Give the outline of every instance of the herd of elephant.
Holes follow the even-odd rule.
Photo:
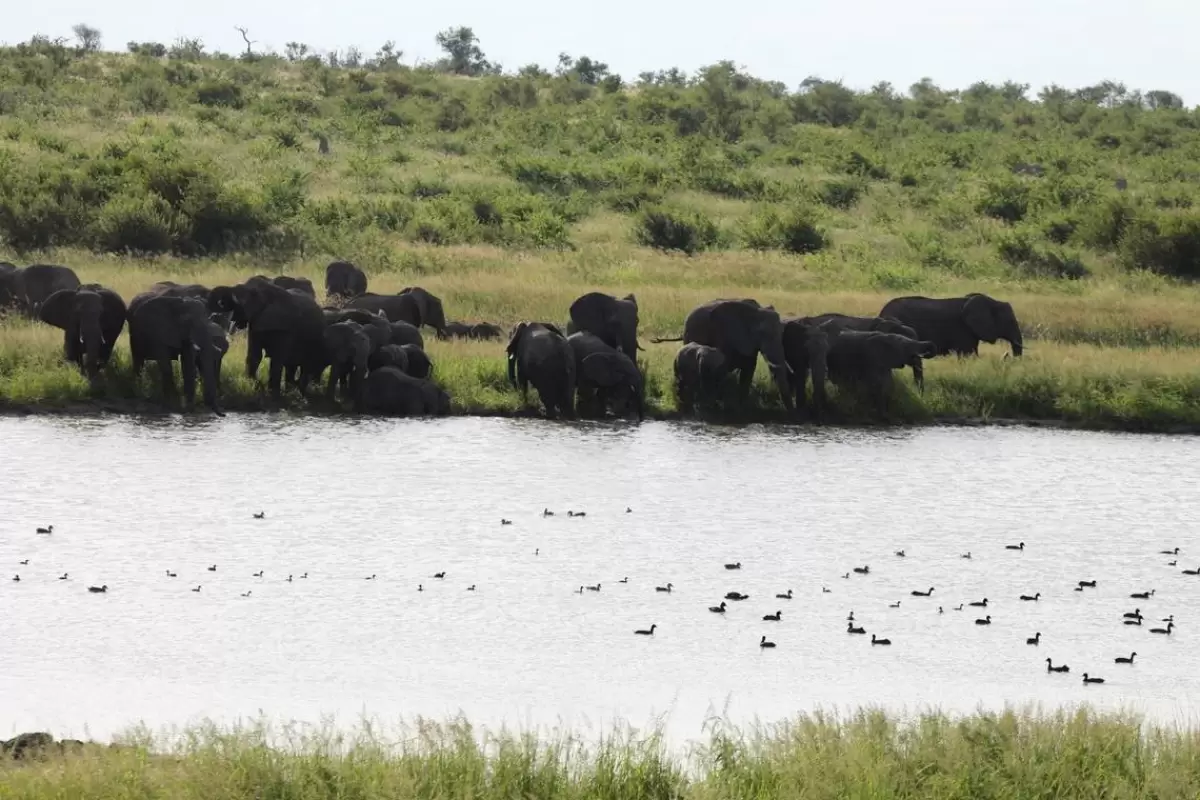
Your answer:
[[[449,395],[431,380],[433,368],[420,329],[429,326],[442,338],[502,339],[505,333],[497,324],[447,322],[441,300],[421,287],[408,287],[393,295],[367,292],[367,275],[355,265],[339,260],[326,266],[326,305],[318,303],[312,282],[304,278],[255,276],[235,286],[207,287],[162,280],[126,303],[116,292],[96,284],[83,284],[70,267],[37,264],[21,268],[0,262],[0,308],[10,308],[64,330],[64,356],[93,381],[97,380],[126,324],[135,377],[148,359],[159,364],[164,402],[169,406],[177,394],[173,362],[180,361],[185,403],[192,405],[199,376],[206,405],[219,415],[218,378],[231,333],[247,332],[246,375],[256,377],[264,355],[269,363],[267,387],[277,402],[285,383],[304,393],[328,371],[324,392],[331,402],[348,401],[356,411],[400,416],[449,414]],[[977,293],[955,298],[902,297],[889,301],[876,318],[833,313],[789,319],[752,299],[719,299],[699,306],[687,315],[682,336],[653,342],[683,342],[673,364],[678,409],[686,415],[701,407],[745,403],[760,354],[766,362],[788,412],[823,418],[826,380],[843,390],[861,392],[885,410],[894,370],[910,366],[917,386],[923,390],[922,359],[946,354],[977,355],[979,342],[1009,341],[1014,356],[1022,355],[1022,333],[1010,304]],[[644,415],[644,375],[637,363],[639,317],[636,297],[589,292],[571,303],[566,329],[552,322],[521,321],[507,335],[508,378],[528,405],[528,388],[532,384],[548,417]],[[737,373],[736,387],[725,385]],[[812,403],[806,397],[811,377]]]

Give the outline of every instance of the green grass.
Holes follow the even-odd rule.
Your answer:
[[[492,74],[480,65],[460,68],[474,77],[398,65],[382,54],[358,64],[263,54],[247,60],[181,47],[164,57],[90,52],[36,39],[0,53],[0,260],[62,262],[129,298],[162,277],[217,285],[264,272],[306,275],[320,286],[326,262],[341,257],[363,266],[377,292],[421,284],[443,298],[451,318],[512,324],[523,319],[563,321],[573,298],[595,289],[639,296],[643,337],[677,334],[689,309],[716,297],[752,296],[787,313],[876,313],[891,296],[916,293],[945,296],[980,290],[1014,303],[1030,352],[1018,363],[998,363],[995,349],[977,361],[935,360],[926,394],[899,397],[894,419],[917,422],[946,416],[1039,418],[1095,427],[1171,429],[1198,424],[1200,265],[1200,112],[1181,109],[1167,95],[1112,94],[1112,86],[1044,92],[1035,100],[1017,87],[978,84],[960,92],[923,84],[908,93],[856,92],[825,82],[795,92],[719,63],[682,78],[665,72],[633,83],[599,77],[582,61],[556,74]],[[57,363],[57,334],[13,320],[0,326],[0,405],[40,409],[92,403],[85,382]],[[463,413],[512,413],[520,400],[505,384],[500,349],[492,345],[432,343],[438,377]],[[258,385],[240,376],[241,344],[234,344],[222,382],[229,408],[262,408]],[[645,353],[655,413],[670,414],[670,347]],[[153,379],[134,386],[119,357],[100,399],[116,409],[153,393]],[[761,380],[752,417],[772,419],[777,399]],[[1027,162],[1043,167],[1040,177],[1015,171]],[[842,400],[841,420],[864,417]],[[316,152],[322,135],[332,152]]]
[[[1008,712],[955,718],[935,713],[907,721],[870,709],[844,718],[816,715],[769,727],[740,730],[720,723],[709,728],[707,740],[686,757],[669,749],[658,734],[621,729],[595,743],[560,733],[545,735],[485,734],[460,721],[444,725],[421,723],[393,742],[368,727],[348,736],[326,729],[308,734],[259,726],[228,730],[196,728],[168,743],[135,733],[117,748],[91,747],[78,754],[25,762],[0,762],[0,779],[6,797],[21,800],[67,797],[173,798],[200,797],[222,800],[277,798],[472,798],[607,799],[806,798],[879,798],[935,800],[994,798],[1192,798],[1200,791],[1200,736],[1193,730],[1143,728],[1135,718],[1081,711],[1048,715]]]

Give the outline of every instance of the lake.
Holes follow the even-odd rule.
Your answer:
[[[661,718],[672,736],[697,737],[710,714],[768,722],[815,708],[846,710],[867,703],[913,712],[932,705],[955,712],[1031,703],[1132,709],[1167,723],[1196,718],[1200,645],[1190,613],[1200,605],[1200,578],[1180,571],[1200,566],[1197,438],[1000,428],[934,428],[878,431],[708,427],[691,424],[598,425],[462,418],[432,421],[326,420],[246,415],[217,420],[0,418],[0,738],[25,730],[104,738],[141,721],[153,728],[252,717],[355,725],[363,715],[386,722],[463,713],[476,724],[604,729],[618,718],[639,726]],[[751,595],[721,615],[707,611],[733,589]],[[1148,619],[1142,628],[1122,625],[1122,613],[1138,607]],[[1169,637],[1148,632],[1172,613],[1180,626]],[[1069,664],[1070,675],[1048,675],[1044,658]],[[846,634],[851,609],[868,636]],[[1106,678],[1104,686],[1082,686],[1083,671]],[[892,647],[871,647],[869,633],[892,639]],[[1177,567],[1159,550],[1181,547]],[[1097,588],[1073,592],[1079,580],[1097,580]],[[954,607],[987,597],[988,609]],[[1138,651],[1132,668],[1112,660]],[[870,575],[842,574],[870,564]],[[763,634],[779,646],[760,651]],[[1128,597],[1154,588],[1150,601]],[[655,623],[654,637],[633,635]]]

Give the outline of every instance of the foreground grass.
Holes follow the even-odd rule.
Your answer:
[[[688,758],[672,754],[657,733],[618,732],[592,744],[568,735],[485,735],[464,723],[420,724],[399,741],[390,743],[368,728],[355,734],[276,732],[265,727],[193,730],[170,744],[135,735],[124,748],[90,748],[80,754],[31,762],[0,762],[0,780],[5,798],[36,800],[63,797],[171,798],[200,797],[227,800],[271,798],[514,798],[593,798],[877,798],[936,800],[995,798],[1194,798],[1200,791],[1200,735],[1190,730],[1143,729],[1135,718],[1080,712],[1043,715],[1008,712],[956,718],[931,713],[905,723],[880,711],[863,711],[844,719],[817,715],[749,732],[717,725]]]

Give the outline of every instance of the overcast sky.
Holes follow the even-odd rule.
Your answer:
[[[281,52],[286,42],[299,40],[321,51],[356,46],[369,55],[388,38],[395,41],[407,64],[440,56],[433,38],[438,31],[458,24],[473,27],[487,56],[510,70],[534,61],[550,68],[561,51],[599,59],[630,80],[642,71],[677,66],[689,71],[725,58],[760,77],[782,81],[793,88],[808,75],[840,80],[859,90],[884,79],[903,89],[926,75],[945,88],[964,88],[972,82],[1014,80],[1039,88],[1052,82],[1072,88],[1111,79],[1139,89],[1167,89],[1181,95],[1189,106],[1200,103],[1200,48],[1194,44],[1200,27],[1200,3],[1195,0],[1009,0],[1000,4],[965,0],[761,0],[745,3],[618,0],[584,3],[549,0],[459,0],[455,2],[383,2],[368,0],[214,0],[178,3],[161,0],[43,0],[36,2],[7,1],[0,22],[0,39],[12,45],[37,33],[68,37],[74,23],[85,22],[103,31],[105,49],[123,49],[126,40],[171,42],[177,36],[200,37],[209,48],[238,53],[243,46],[234,26],[244,26],[261,45]]]

